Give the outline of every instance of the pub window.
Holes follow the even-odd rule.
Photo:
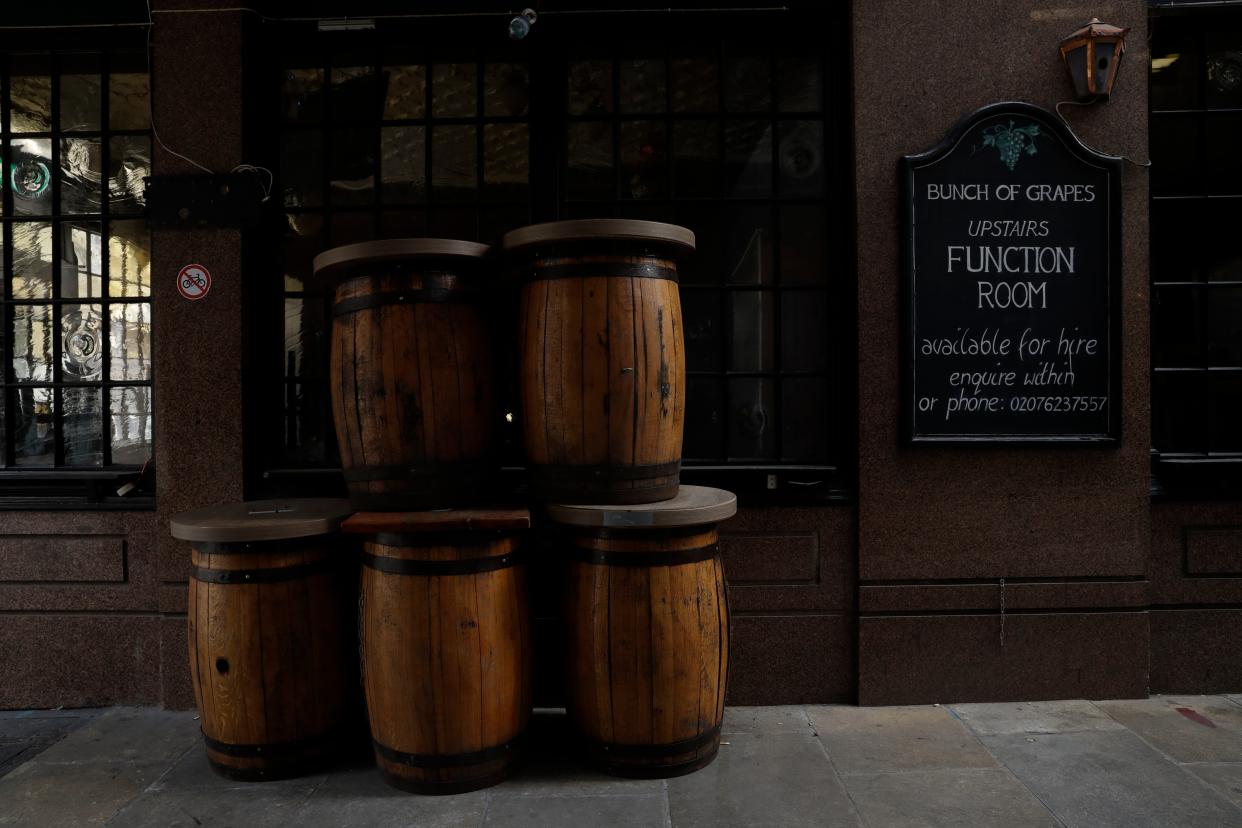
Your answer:
[[[1242,137],[1242,4],[1230,9],[1154,9],[1151,20],[1150,115],[1151,158],[1152,401],[1153,443],[1157,477],[1169,482],[1209,469],[1242,469],[1242,250],[1237,241],[1238,226],[1242,226],[1242,157],[1237,150]],[[1226,476],[1237,478],[1237,471],[1225,471]]]
[[[421,47],[343,49],[341,35],[312,38],[316,51],[288,52],[281,58],[277,180],[283,199],[283,343],[267,364],[281,390],[279,429],[267,420],[263,480],[274,493],[300,487],[289,480],[336,463],[326,372],[326,285],[313,283],[311,259],[325,248],[365,239],[428,234],[497,243],[504,232],[534,222],[593,217],[627,217],[684,224],[696,233],[697,252],[681,271],[688,376],[683,481],[746,475],[763,487],[770,473],[793,473],[820,497],[845,485],[836,471],[849,450],[843,359],[854,353],[845,287],[852,281],[852,228],[844,210],[852,190],[842,140],[849,103],[823,43],[803,39],[795,13],[749,19],[752,38],[742,43],[728,41],[729,17],[660,18],[660,26],[635,26],[658,41],[621,42],[605,23],[541,19],[538,43],[504,44],[487,53],[468,32]],[[510,426],[511,463],[521,464],[517,427]]]
[[[0,57],[0,168],[3,172],[0,223],[2,257],[3,371],[0,376],[0,461],[8,480],[47,476],[46,472],[118,471],[142,467],[151,456],[153,436],[150,271],[151,243],[143,215],[145,178],[150,174],[149,92],[145,55],[116,53],[14,54]]]

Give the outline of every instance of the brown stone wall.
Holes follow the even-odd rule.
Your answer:
[[[728,585],[731,615],[730,680],[727,699],[730,704],[776,704],[850,702],[855,701],[856,673],[855,669],[856,525],[853,505],[818,508],[780,508],[744,509],[719,529]]]
[[[0,708],[142,704],[193,705],[185,659],[185,616],[188,549],[167,535],[168,516],[194,506],[242,497],[242,328],[240,235],[236,230],[210,230],[153,232],[153,294],[157,512],[0,512],[0,662],[6,674],[0,685]],[[158,14],[186,3],[156,2],[152,77],[156,125],[165,144],[215,171],[227,171],[241,160],[242,13]],[[177,294],[174,277],[181,266],[192,261],[207,266],[214,276],[207,298],[190,304]],[[160,175],[196,172],[195,168],[156,146],[152,171]],[[195,1],[192,8],[236,5]]]
[[[1242,686],[1242,655],[1237,644],[1242,633],[1242,504],[1235,502],[1155,502],[1152,507],[1151,626],[1151,693],[1200,693],[1235,692]]]
[[[153,256],[153,303],[157,385],[156,394],[156,464],[159,471],[157,554],[162,585],[159,595],[162,699],[168,707],[193,705],[184,653],[189,547],[168,535],[168,517],[189,508],[243,499],[243,396],[242,392],[243,328],[241,233],[233,228],[157,231]],[[225,173],[242,161],[243,99],[243,30],[250,21],[245,12],[155,14],[152,75],[156,124],[165,145],[215,172]],[[205,298],[190,303],[176,291],[175,277],[182,265],[200,263],[212,273],[212,288]],[[193,174],[203,172],[159,146],[153,163],[160,175]],[[157,9],[236,7],[225,2],[193,3],[170,1],[156,4]],[[204,56],[199,60],[186,60],[186,55]]]
[[[1087,144],[1111,153],[1146,159],[1146,3],[1130,0],[1099,8],[1064,8],[1027,0],[911,4],[895,0],[853,3],[854,113],[858,227],[860,456],[859,515],[859,699],[862,704],[1141,694],[1146,692],[1147,622],[1142,599],[1149,547],[1147,173],[1129,166],[1123,176],[1122,439],[1118,447],[902,447],[899,441],[899,285],[898,158],[935,146],[957,120],[989,102],[1019,99],[1049,108],[1073,94],[1057,49],[1060,40],[1094,13],[1133,30],[1112,102],[1068,112],[1072,127]],[[1003,648],[998,640],[1001,578],[1008,582],[1009,631]]]

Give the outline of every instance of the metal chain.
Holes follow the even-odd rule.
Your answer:
[[[999,582],[1000,590],[1000,645],[1002,649],[1005,645],[1005,579],[1001,578]]]

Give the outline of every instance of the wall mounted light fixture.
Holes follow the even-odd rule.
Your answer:
[[[1072,33],[1061,42],[1060,51],[1072,79],[1077,100],[1083,102],[1109,99],[1124,50],[1125,35],[1131,30],[1103,23],[1097,18],[1092,18],[1087,24]]]

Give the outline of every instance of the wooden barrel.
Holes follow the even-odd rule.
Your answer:
[[[361,585],[360,636],[363,681],[376,760],[385,778],[397,788],[425,794],[459,793],[494,785],[506,777],[519,755],[519,740],[527,725],[531,708],[531,642],[528,615],[526,569],[520,558],[523,535],[531,524],[527,510],[467,510],[423,513],[362,513],[345,522],[345,531],[365,534]]]
[[[716,523],[736,513],[735,496],[717,489],[683,485],[675,499],[661,503],[627,507],[548,506],[549,517],[565,526],[563,549],[567,558],[565,625],[568,643],[566,662],[568,715],[582,741],[586,760],[612,775],[641,778],[670,777],[691,772],[712,762],[718,749],[728,671],[729,615],[723,564],[718,549]]]
[[[353,719],[354,659],[352,561],[335,532],[350,509],[346,500],[255,501],[200,509],[175,516],[171,521],[172,536],[192,542],[192,569],[188,598],[188,635],[190,672],[209,762],[216,771],[230,778],[252,781],[285,778],[315,771],[339,753]]]
[[[677,279],[677,258],[694,250],[694,234],[685,228],[655,222],[603,219],[549,223],[514,230],[504,237],[504,247],[523,282],[520,295],[519,338],[522,424],[532,488],[537,496],[549,502],[623,504],[671,499],[677,493],[683,435],[685,396],[685,364],[682,319]]]
[[[315,257],[315,273],[336,277],[330,368],[330,383],[336,433],[351,503],[356,510],[413,510],[456,506],[476,500],[495,474],[501,417],[497,391],[499,383],[486,304],[486,246],[464,241],[437,239],[395,239],[354,244],[329,250]]]

